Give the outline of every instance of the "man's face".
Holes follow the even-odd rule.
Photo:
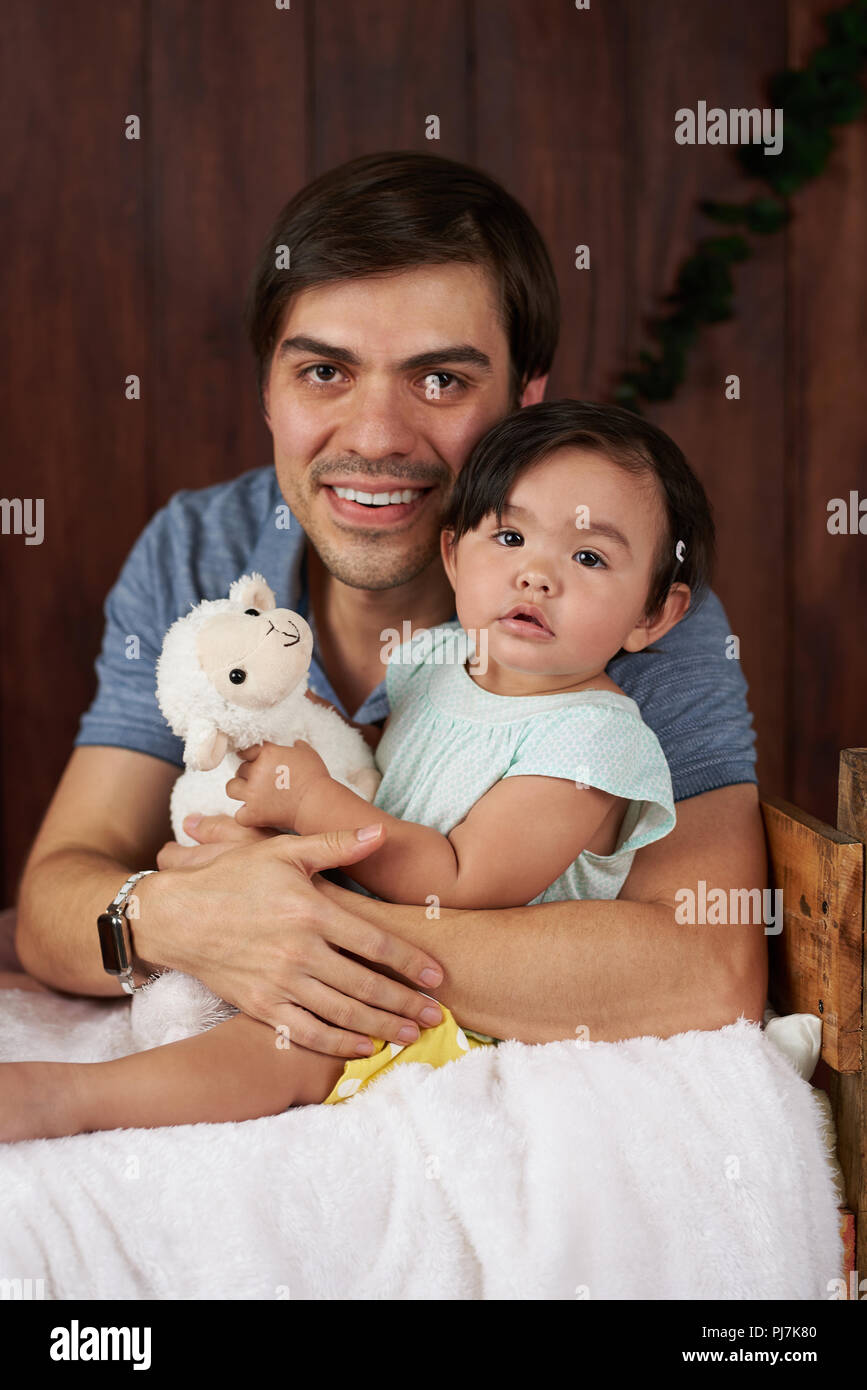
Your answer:
[[[281,492],[329,571],[347,586],[374,590],[392,588],[412,580],[440,557],[440,517],[455,479],[476,440],[510,410],[508,341],[497,310],[493,283],[481,267],[450,263],[351,281],[338,281],[300,292],[287,308],[263,392]],[[339,497],[335,488],[356,490],[375,499],[374,505]],[[411,497],[379,506],[383,494],[411,493]]]

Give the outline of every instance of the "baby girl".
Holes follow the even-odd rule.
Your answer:
[[[617,654],[643,652],[676,624],[707,585],[713,550],[713,524],[707,497],[679,450],[663,432],[618,408],[564,400],[527,407],[499,423],[479,441],[457,479],[442,522],[441,551],[459,619],[418,633],[393,650],[382,649],[391,712],[375,755],[383,777],[373,805],[331,778],[319,755],[302,741],[289,748],[266,744],[245,750],[238,774],[226,785],[241,824],[306,834],[378,824],[380,847],[350,870],[359,891],[425,910],[434,944],[438,908],[508,907],[559,899],[617,897],[638,849],[668,834],[676,823],[670,776],[661,747],[635,704],[605,672]],[[343,1102],[393,1066],[411,1062],[439,1066],[498,1041],[461,1026],[445,1006],[442,1021],[405,1046],[376,1040],[373,1054],[348,1061],[308,1050],[241,1013],[198,1036],[110,1062],[91,1064],[10,1063],[0,1067],[0,1138],[23,1138],[102,1129],[256,1117],[302,1104]]]

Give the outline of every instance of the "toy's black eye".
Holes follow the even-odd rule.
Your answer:
[[[248,614],[254,616],[259,616],[259,611],[254,608],[250,608],[245,610],[245,614]]]
[[[247,679],[247,673],[241,669],[235,668],[229,672],[229,678],[232,683],[240,685]]]

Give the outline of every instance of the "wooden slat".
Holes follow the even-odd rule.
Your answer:
[[[790,697],[792,637],[786,620],[788,574],[785,565],[788,497],[796,489],[786,470],[786,234],[751,238],[753,257],[734,268],[734,318],[703,330],[688,361],[686,380],[672,401],[644,407],[646,414],[678,443],[709,492],[717,525],[718,557],[713,587],[725,607],[732,635],[737,637],[757,735],[759,783],[766,792],[792,798],[787,776],[785,711]],[[700,97],[719,107],[762,106],[765,76],[786,66],[785,7],[763,4],[759,18],[754,0],[727,0],[726,4],[685,4],[680,0],[628,0],[626,75],[616,94],[628,114],[626,153],[629,253],[625,265],[611,268],[624,282],[629,310],[627,351],[630,365],[648,340],[647,320],[669,311],[664,301],[684,257],[693,252],[697,239],[728,234],[728,230],[698,212],[702,199],[743,202],[763,190],[745,176],[730,146],[678,145],[673,136],[674,111],[695,106]],[[608,200],[611,192],[592,155],[590,177]],[[732,373],[740,378],[740,400],[726,399],[725,380]],[[807,793],[797,803],[817,808]],[[777,560],[754,565],[757,554]]]
[[[311,177],[354,157],[383,150],[413,150],[465,161],[472,156],[471,58],[466,0],[440,0],[434,5],[422,5],[416,0],[364,0],[363,4],[322,4],[310,8],[311,64],[311,95],[307,131]],[[426,119],[430,114],[440,117],[440,139],[426,138]]]
[[[252,355],[241,323],[244,297],[256,257],[281,206],[306,183],[312,172],[306,165],[307,39],[306,6],[249,5],[243,0],[153,0],[149,27],[153,123],[150,171],[153,206],[153,282],[150,288],[155,360],[149,397],[154,415],[153,506],[160,505],[177,489],[204,487],[273,461],[273,450],[258,401]]]
[[[563,315],[561,335],[548,390],[549,399],[564,396],[601,400],[607,396],[626,361],[628,329],[637,316],[632,293],[632,250],[637,210],[630,188],[630,153],[636,137],[629,101],[633,98],[625,84],[627,7],[601,4],[581,13],[566,3],[477,0],[474,11],[479,162],[525,205],[545,239],[559,284]],[[590,247],[590,270],[575,268],[575,246]]]
[[[828,1089],[834,1112],[837,1135],[837,1150],[845,1181],[847,1202],[855,1214],[855,1247],[853,1253],[853,1265],[857,1269],[867,1251],[867,1069],[863,1064],[864,1037],[862,1032],[862,1065],[859,1074],[831,1074]],[[867,843],[867,749],[845,749],[841,754],[838,790],[838,826],[842,832],[856,836],[862,843]],[[867,1005],[867,955],[862,951],[861,1009]],[[867,925],[867,898],[862,898],[862,933]]]
[[[867,583],[863,534],[828,534],[828,500],[849,497],[850,490],[867,497],[867,416],[864,409],[864,347],[867,337],[867,125],[863,117],[833,131],[834,147],[824,171],[793,196],[787,279],[789,377],[787,391],[791,460],[789,488],[792,501],[786,550],[792,593],[788,633],[792,656],[789,692],[791,707],[785,796],[830,820],[835,816],[835,770],[840,750],[864,741],[865,701],[862,662]],[[789,63],[798,68],[828,36],[821,17],[840,8],[841,0],[788,0]]]
[[[22,535],[0,535],[0,761],[2,765],[2,904],[12,902],[25,857],[70,752],[80,713],[90,703],[96,683],[93,665],[103,632],[102,603],[131,545],[147,519],[148,339],[146,172],[149,131],[140,142],[125,139],[126,115],[148,116],[144,70],[146,11],[142,1],[76,0],[46,7],[28,0],[5,0],[0,7],[0,201],[3,211],[3,253],[0,259],[0,417],[3,421],[0,494],[44,501],[43,543],[27,545]],[[125,399],[126,375],[139,374],[147,383],[142,401]]]
[[[780,1013],[811,1013],[823,1019],[822,1058],[838,1072],[856,1072],[861,1066],[861,1004],[863,957],[861,918],[863,891],[863,847],[856,839],[821,822],[781,800],[771,798],[761,801],[776,886],[783,894],[783,931],[769,939],[771,1000]]]
[[[848,1297],[852,1282],[851,1276],[855,1272],[857,1276],[855,1215],[851,1210],[841,1208],[839,1226],[841,1239],[843,1246],[843,1264],[842,1273]]]

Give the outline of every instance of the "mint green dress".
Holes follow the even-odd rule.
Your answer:
[[[424,631],[391,652],[385,673],[391,713],[375,754],[382,779],[374,803],[395,817],[427,825],[446,835],[465,817],[473,805],[502,778],[540,774],[593,786],[629,800],[614,853],[602,856],[587,850],[531,902],[616,898],[627,876],[636,850],[670,833],[676,821],[669,768],[658,739],[642,719],[637,704],[627,696],[604,690],[509,698],[486,691],[473,680],[463,664],[475,651],[473,639],[456,620]]]
[[[615,899],[627,876],[636,850],[668,834],[676,822],[670,773],[658,739],[641,718],[637,703],[624,695],[601,690],[526,697],[504,697],[486,691],[474,682],[464,664],[475,652],[473,639],[456,620],[421,632],[391,652],[385,672],[391,714],[375,754],[382,779],[373,803],[395,817],[432,827],[446,836],[493,785],[507,777],[543,774],[603,789],[629,800],[614,852],[606,857],[584,850],[558,879],[532,900],[532,904],[565,899]],[[349,1061],[326,1103],[336,1103],[358,1093],[397,1061],[439,1066],[478,1045],[497,1045],[498,1039],[461,1026],[443,1005],[443,1020],[406,1047],[377,1040],[375,1054]],[[344,886],[366,894],[366,889],[341,875]]]

